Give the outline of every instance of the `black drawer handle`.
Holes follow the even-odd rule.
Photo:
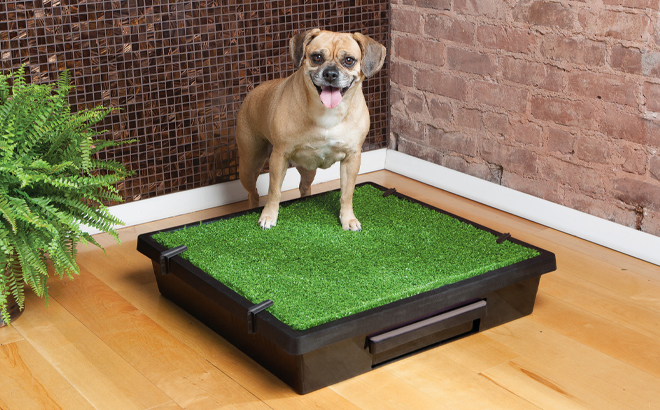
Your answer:
[[[451,310],[411,324],[373,336],[369,337],[368,342],[369,350],[371,354],[378,354],[412,341],[435,333],[440,331],[468,323],[485,317],[486,313],[486,300],[481,300],[465,306]]]

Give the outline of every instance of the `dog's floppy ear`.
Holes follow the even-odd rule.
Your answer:
[[[294,68],[296,69],[300,67],[305,56],[305,49],[307,45],[315,36],[319,34],[321,30],[316,28],[305,32],[299,33],[293,36],[290,41],[290,51],[294,64]]]
[[[353,36],[359,45],[362,51],[361,70],[366,78],[370,77],[379,71],[382,67],[384,63],[386,55],[386,48],[371,38],[360,33],[353,33]]]

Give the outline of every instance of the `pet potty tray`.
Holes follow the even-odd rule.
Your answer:
[[[261,209],[254,209],[200,222],[143,234],[138,237],[137,250],[151,259],[160,292],[229,341],[301,394],[307,393],[349,378],[423,350],[517,319],[532,312],[541,275],[557,269],[554,254],[403,195],[372,183],[359,184],[354,197],[355,211],[363,226],[362,232],[342,232],[338,219],[338,190],[281,203],[278,226],[266,232],[255,224]],[[306,317],[300,320],[290,318],[291,311],[277,312],[282,305],[277,297],[265,297],[272,291],[270,278],[278,272],[256,273],[257,283],[240,290],[242,272],[251,271],[265,262],[261,254],[248,251],[253,246],[247,231],[260,241],[276,230],[285,231],[288,224],[294,225],[293,219],[300,219],[314,229],[323,224],[319,215],[328,213],[330,220],[326,228],[348,241],[347,249],[338,251],[334,240],[323,237],[309,240],[320,247],[305,257],[301,245],[291,249],[283,249],[285,240],[274,238],[270,247],[288,258],[279,272],[294,270],[301,258],[313,264],[296,279],[304,284],[298,291],[302,298],[309,297],[319,305],[325,303],[324,289],[345,286],[325,279],[323,289],[307,289],[306,275],[317,275],[315,266],[325,266],[327,259],[342,253],[337,271],[349,269],[344,275],[351,280],[353,276],[376,280],[384,278],[382,284],[362,284],[362,290],[339,296],[338,311],[325,318]],[[433,248],[449,248],[455,240],[449,235],[436,239],[429,234],[438,234],[430,217],[447,218],[451,224],[466,225],[470,231],[488,243],[450,261],[449,266],[435,269],[453,275],[453,269],[466,269],[466,278],[427,289],[434,280],[416,278],[415,272],[431,270],[443,262],[444,256],[416,265],[420,255],[415,246],[408,248],[405,242],[386,252],[405,262],[403,285],[392,285],[390,268],[369,260],[369,255],[354,255],[360,248],[351,242],[368,236],[377,223],[370,221],[370,211],[377,208],[381,200],[395,205],[414,206],[414,211],[388,211],[386,223],[395,239],[411,221],[411,213],[422,212],[426,222],[416,224],[413,235],[423,241],[442,241],[429,244]],[[192,245],[164,246],[162,234],[178,233],[215,223],[225,224],[250,218],[245,228],[233,228],[239,239],[228,239],[219,247],[211,236]],[[191,262],[193,250],[206,242],[215,248],[203,252],[217,255],[229,272],[225,284]],[[489,255],[499,255],[499,246],[510,246],[518,253],[513,262],[488,263]],[[306,201],[322,200],[329,195],[319,210],[305,216],[294,207]],[[240,252],[243,262],[237,263],[233,258],[229,242],[245,242],[248,250]],[[346,306],[342,304],[361,291],[362,297],[378,294],[379,301],[361,300]],[[390,300],[378,293],[389,286],[399,295]],[[365,272],[350,272],[351,266],[373,266]],[[379,198],[362,196],[368,191]],[[294,236],[306,235],[307,228]],[[377,233],[380,240],[389,234]],[[329,255],[322,252],[330,248]]]

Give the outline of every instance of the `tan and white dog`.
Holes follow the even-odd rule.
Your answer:
[[[343,229],[357,231],[362,227],[354,214],[352,198],[361,160],[361,148],[370,127],[369,113],[362,90],[363,81],[380,70],[385,60],[386,48],[367,36],[357,33],[338,33],[314,29],[295,35],[290,41],[290,49],[297,71],[289,77],[265,82],[249,93],[238,112],[236,135],[239,154],[239,177],[248,194],[249,207],[257,207],[259,203],[256,181],[270,152],[268,198],[258,223],[265,230],[277,224],[282,182],[291,159],[301,175],[300,196],[309,196],[317,168],[325,169],[340,160],[340,181],[341,193],[339,218]]]

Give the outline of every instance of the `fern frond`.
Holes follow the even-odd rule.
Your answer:
[[[13,210],[8,200],[5,196],[7,194],[0,196],[0,213],[5,220],[10,224],[12,230],[16,233],[17,225],[16,218],[15,218]]]
[[[44,260],[44,253],[36,250],[39,244],[43,245],[38,235],[34,235],[26,236],[25,232],[19,230],[16,234],[10,233],[9,239],[13,241],[16,245],[14,249],[18,257],[23,277],[26,283],[31,286],[38,296],[43,296],[44,290],[39,285],[44,283],[43,278],[48,276],[47,266]]]

